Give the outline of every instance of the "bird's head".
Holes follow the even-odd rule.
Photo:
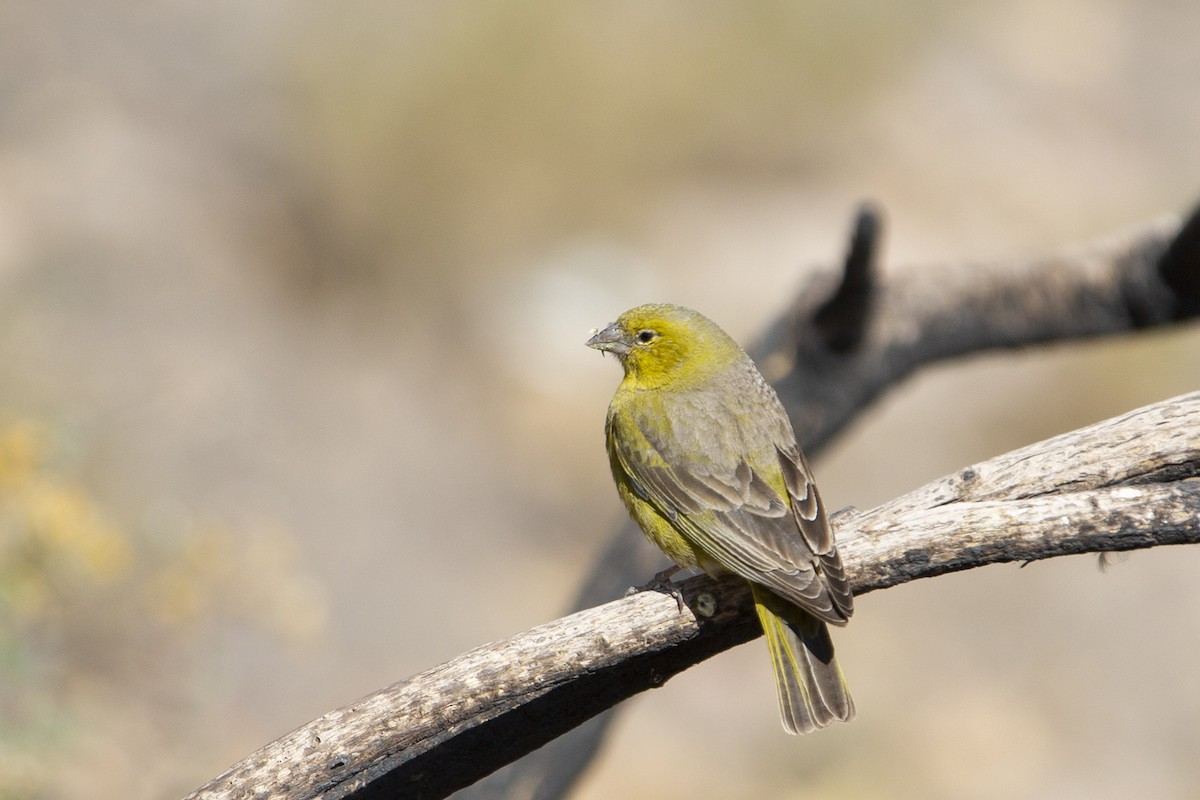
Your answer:
[[[717,325],[696,311],[671,304],[649,304],[636,307],[621,314],[618,319],[593,335],[586,343],[589,347],[616,355],[624,368],[626,379],[641,388],[652,388],[668,384],[680,387],[700,382],[746,356],[738,345]]]

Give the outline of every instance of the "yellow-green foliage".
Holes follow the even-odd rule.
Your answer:
[[[127,534],[111,523],[82,486],[52,470],[49,463],[51,433],[44,425],[22,420],[9,423],[0,428],[0,607],[5,613],[5,628],[30,624],[54,613],[65,598],[127,577],[132,559],[131,544]]]
[[[196,639],[228,619],[247,621],[288,642],[312,638],[323,626],[323,592],[297,567],[294,540],[277,524],[238,527],[216,521],[168,520],[150,529],[122,524],[73,471],[54,426],[0,415],[0,800],[57,795],[72,766],[85,773],[103,759],[104,724],[161,732],[164,697],[186,704],[194,678],[204,670],[178,668],[194,660]],[[180,748],[196,733],[185,725],[174,742],[155,734],[145,747]]]

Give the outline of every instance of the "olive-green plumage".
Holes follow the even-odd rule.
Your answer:
[[[852,598],[826,513],[787,416],[776,395],[741,348],[721,328],[694,310],[654,303],[631,309],[587,341],[588,346],[617,355],[625,375],[610,405],[606,422],[606,439],[611,466],[620,497],[645,534],[680,566],[697,566],[712,574],[731,572],[749,580],[770,652],[785,730],[802,734],[854,715],[854,705],[834,655],[826,623],[844,625],[852,613]]]

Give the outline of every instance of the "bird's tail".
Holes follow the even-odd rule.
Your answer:
[[[766,589],[751,583],[757,612],[765,634],[775,675],[782,723],[788,733],[808,733],[826,726],[835,720],[848,721],[856,714],[854,704],[841,670],[837,663],[827,627],[825,623]]]

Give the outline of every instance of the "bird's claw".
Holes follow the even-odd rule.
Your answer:
[[[645,585],[630,587],[626,592],[626,596],[645,591],[655,591],[668,594],[675,598],[680,614],[684,608],[684,599],[681,591],[676,584],[671,581],[671,577],[682,568],[677,565],[667,568],[657,573]]]

